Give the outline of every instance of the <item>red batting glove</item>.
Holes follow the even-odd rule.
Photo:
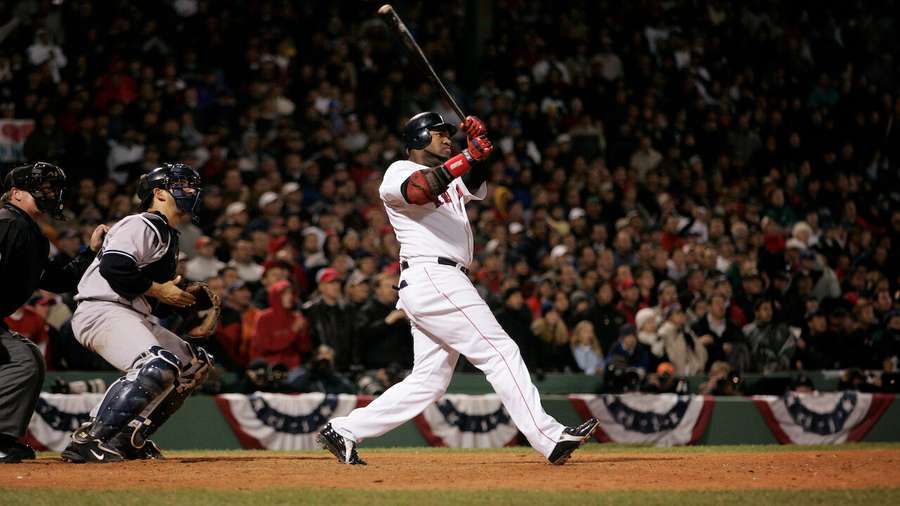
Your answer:
[[[444,169],[454,178],[462,176],[471,169],[471,164],[485,160],[490,154],[493,149],[493,145],[486,135],[482,135],[478,137],[468,139],[468,147],[459,154],[449,159],[442,164]]]
[[[460,130],[462,130],[468,138],[478,137],[486,134],[486,128],[482,120],[474,116],[467,116],[464,122],[460,123]]]
[[[474,161],[483,161],[489,156],[493,149],[492,143],[488,137],[482,134],[483,135],[468,139],[467,151]]]

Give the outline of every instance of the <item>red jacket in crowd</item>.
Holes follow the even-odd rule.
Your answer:
[[[304,317],[298,312],[293,310],[293,304],[285,309],[282,299],[282,293],[286,290],[292,290],[290,282],[286,280],[275,282],[268,290],[270,308],[262,311],[257,319],[256,330],[251,341],[250,358],[264,358],[269,364],[280,363],[285,365],[289,370],[299,366],[301,362],[301,352],[309,348],[308,337],[305,331],[306,327]]]

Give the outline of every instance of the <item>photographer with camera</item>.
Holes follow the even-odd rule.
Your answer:
[[[296,378],[290,382],[290,389],[296,392],[305,393],[320,392],[328,394],[356,394],[356,388],[347,378],[335,370],[335,357],[334,350],[326,345],[320,345],[312,361],[308,362],[300,371]]]

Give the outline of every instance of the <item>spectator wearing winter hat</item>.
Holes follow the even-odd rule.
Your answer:
[[[675,375],[682,376],[702,374],[705,369],[708,356],[707,348],[693,333],[687,325],[687,316],[680,304],[675,303],[667,307],[663,315],[664,320],[658,332],[664,344],[665,354],[675,369]]]
[[[636,313],[635,320],[635,325],[639,342],[643,344],[650,353],[651,364],[650,369],[655,370],[657,365],[665,359],[664,341],[658,332],[658,328],[660,315],[653,308],[643,308]]]

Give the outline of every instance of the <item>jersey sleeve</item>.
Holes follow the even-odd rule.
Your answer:
[[[465,183],[461,177],[458,182],[462,190],[464,202],[468,202],[474,200],[484,200],[487,195],[487,182],[482,182],[473,194]]]
[[[379,191],[381,199],[387,204],[395,207],[408,205],[402,194],[401,187],[408,177],[416,171],[424,167],[416,163],[404,160],[395,162],[388,168],[384,175]]]
[[[139,267],[152,262],[162,243],[162,238],[150,222],[141,215],[133,215],[125,218],[109,232],[104,242],[103,249],[103,255],[121,255],[132,259]]]

